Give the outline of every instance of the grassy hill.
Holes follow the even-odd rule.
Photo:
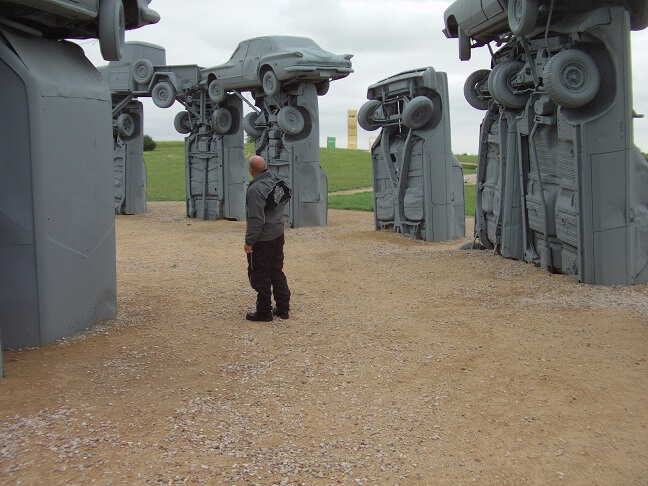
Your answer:
[[[158,142],[154,151],[145,152],[145,159],[147,170],[147,189],[148,199],[152,201],[185,201],[185,150],[183,141],[173,141],[171,142]],[[371,157],[368,151],[333,148],[320,148],[320,162],[328,178],[329,192],[334,192],[353,189],[368,188],[372,187],[372,176]],[[356,209],[373,211],[373,200],[371,191],[352,195],[333,195],[329,197],[329,208]],[[474,173],[476,166],[476,156],[460,155],[458,157],[464,167],[464,173]],[[253,144],[245,144],[245,153],[248,158],[253,152]],[[470,200],[470,189],[467,187],[466,200]]]

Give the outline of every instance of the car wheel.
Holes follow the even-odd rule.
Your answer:
[[[104,59],[110,61],[117,61],[121,59],[125,40],[125,20],[124,9],[122,0],[101,0],[99,7],[99,19],[98,17],[99,31],[100,50]]]
[[[136,129],[136,125],[135,121],[131,115],[126,113],[121,113],[118,117],[116,122],[119,135],[124,139],[131,138],[134,134]]]
[[[170,82],[166,81],[161,81],[156,84],[151,92],[151,96],[153,103],[157,106],[161,108],[168,108],[174,104],[176,95],[176,91],[174,87]]]
[[[375,123],[372,116],[376,111],[380,107],[381,103],[379,100],[371,100],[361,105],[363,106],[359,109],[357,118],[359,126],[363,129],[367,131],[373,131],[379,128],[379,125]]]
[[[648,3],[644,0],[634,0],[630,5],[631,29],[635,31],[639,31],[644,29],[648,27]]]
[[[464,85],[464,96],[468,103],[474,108],[480,110],[488,110],[489,100],[484,98],[482,90],[485,84],[487,86],[488,77],[491,71],[487,69],[484,69],[473,72],[467,79]]]
[[[508,9],[508,21],[511,32],[516,35],[528,35],[535,29],[538,17],[538,9],[539,7],[538,0],[509,0]]]
[[[134,63],[132,67],[132,76],[134,81],[138,84],[146,84],[150,81],[152,77],[154,72],[154,68],[152,63],[147,59],[140,59]]]
[[[273,96],[279,93],[280,89],[280,83],[275,73],[270,69],[264,73],[262,80],[262,84],[263,88],[265,94],[269,96]]]
[[[182,134],[189,134],[192,128],[191,125],[189,114],[187,111],[182,111],[177,113],[174,119],[174,127],[176,131]]]
[[[211,81],[208,87],[208,96],[211,101],[215,103],[219,103],[223,101],[227,96],[227,92],[219,81],[215,79]]]
[[[258,139],[263,133],[263,129],[256,126],[256,122],[259,116],[259,113],[251,112],[244,116],[242,123],[244,131],[251,137],[254,139]]]
[[[214,131],[218,134],[223,135],[227,133],[232,127],[232,114],[228,109],[224,108],[218,108],[212,113],[211,118],[211,126]]]
[[[462,61],[467,61],[471,59],[471,43],[470,38],[463,32],[462,32],[461,28],[458,28],[459,53],[459,59]]]
[[[402,113],[402,121],[405,126],[412,129],[417,129],[423,127],[431,118],[434,112],[434,104],[431,99],[425,96],[417,96],[408,102],[405,106]]]
[[[507,108],[518,109],[525,106],[529,95],[515,94],[512,82],[518,73],[523,68],[524,63],[517,61],[507,61],[496,65],[488,76],[488,88],[491,95],[497,103]]]
[[[318,83],[316,86],[317,95],[319,96],[323,96],[327,94],[329,90],[330,86],[330,81],[327,81],[329,80]]]
[[[290,135],[297,135],[303,131],[305,124],[305,120],[303,115],[297,108],[289,106],[281,108],[276,119],[281,130]]]
[[[601,82],[599,69],[594,60],[586,53],[577,49],[567,49],[556,54],[547,62],[544,72],[544,84],[548,95],[556,104],[568,108],[577,108],[586,105],[597,95]]]

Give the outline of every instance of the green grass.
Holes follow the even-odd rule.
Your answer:
[[[368,191],[349,195],[329,195],[329,203],[328,207],[332,209],[359,210],[364,211],[373,211],[373,192]],[[464,185],[465,211],[466,216],[475,216],[476,185]]]
[[[328,184],[329,192],[370,187],[373,183],[371,157],[369,151],[350,150],[335,148],[322,148],[320,151],[320,163],[328,178]]]
[[[464,185],[465,212],[466,216],[475,216],[476,191],[476,185]]]
[[[157,142],[157,148],[153,151],[145,152],[144,156],[147,169],[147,184],[148,200],[155,201],[181,201],[185,199],[184,141],[174,141],[172,142]],[[372,177],[371,160],[369,152],[354,150],[322,148],[320,153],[321,163],[328,178],[330,192],[368,187],[372,187]],[[244,149],[246,158],[253,154],[253,144],[246,143]]]
[[[185,186],[184,141],[174,141],[172,142],[157,142],[156,150],[145,152],[144,155],[147,171],[147,199],[153,201],[185,201]]]
[[[332,209],[359,210],[364,211],[373,211],[373,191],[367,191],[349,195],[329,195],[328,203],[328,207]]]
[[[474,174],[477,170],[478,156],[474,155],[461,154],[456,156],[463,168],[464,174]]]
[[[148,199],[152,201],[185,201],[184,141],[157,142],[156,150],[144,153],[147,169],[147,185]],[[356,150],[322,148],[320,152],[322,166],[328,177],[329,192],[371,187],[372,179],[371,158],[369,152]],[[335,209],[345,209],[373,211],[373,193],[369,191],[350,195],[329,195],[329,207]],[[466,214],[474,217],[475,205],[475,186],[465,186]],[[458,157],[464,167],[464,174],[476,169],[477,156],[458,155]],[[245,143],[246,158],[253,154],[253,144]]]

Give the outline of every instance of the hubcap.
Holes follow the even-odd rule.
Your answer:
[[[514,7],[515,15],[515,21],[520,22],[522,18],[523,13],[523,9],[522,0],[517,0],[515,4],[515,9]]]
[[[581,66],[576,64],[570,64],[564,68],[562,77],[564,86],[568,89],[572,91],[578,91],[583,89],[587,81],[587,77],[585,72]]]

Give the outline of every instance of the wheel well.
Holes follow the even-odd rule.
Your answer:
[[[457,37],[458,35],[458,24],[454,15],[450,15],[446,20],[446,27],[448,34],[452,37]]]
[[[126,28],[137,26],[139,17],[139,12],[137,0],[122,0],[124,11],[125,20]]]
[[[264,65],[259,68],[259,81],[262,82],[263,82],[263,78],[266,72],[270,70],[272,70],[271,66],[267,64]]]

